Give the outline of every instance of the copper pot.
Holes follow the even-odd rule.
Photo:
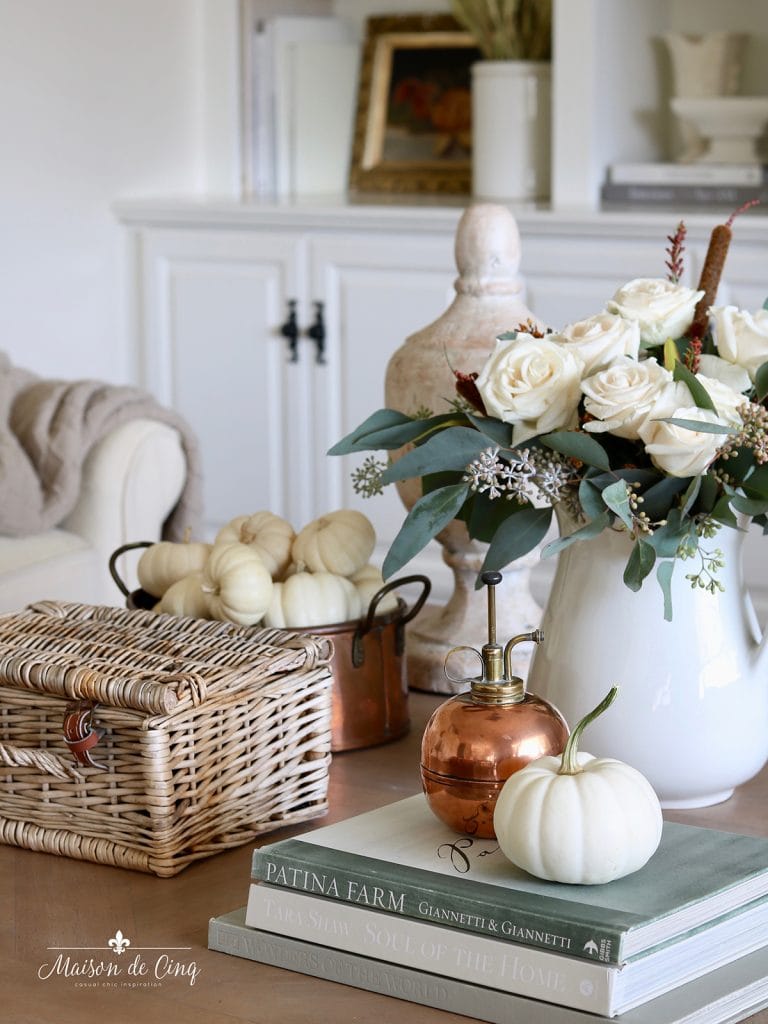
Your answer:
[[[331,751],[336,752],[372,746],[391,741],[403,736],[409,728],[408,684],[405,671],[405,626],[422,608],[430,593],[431,583],[426,576],[414,575],[388,582],[372,596],[365,616],[357,620],[323,626],[314,626],[294,631],[329,637],[334,644],[331,708]],[[153,608],[158,599],[141,589],[130,591],[116,570],[117,559],[127,551],[150,546],[150,542],[137,542],[120,546],[109,559],[109,572],[125,597],[127,608],[138,610]],[[421,584],[423,590],[409,609],[400,597],[396,611],[377,615],[378,605],[389,592],[413,583]]]

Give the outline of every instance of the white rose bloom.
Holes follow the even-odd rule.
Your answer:
[[[702,354],[699,358],[699,373],[707,377],[721,382],[735,391],[742,393],[750,389],[751,385],[750,376],[746,369],[717,356],[713,355]]]
[[[692,323],[697,303],[704,293],[664,279],[641,278],[632,280],[619,289],[606,305],[609,311],[638,323],[642,342],[647,345],[663,344],[668,338],[680,338]]]
[[[515,339],[499,340],[477,379],[476,384],[489,414],[514,425],[513,443],[517,444],[539,434],[575,425],[583,366],[582,360],[566,347],[545,339],[538,339],[524,333],[519,333]]]
[[[723,358],[746,369],[750,377],[754,381],[757,369],[768,360],[768,310],[763,309],[751,314],[734,306],[710,307],[710,324],[719,355]]]
[[[604,312],[565,327],[561,332],[547,336],[548,340],[555,341],[565,345],[583,360],[585,374],[590,374],[623,355],[637,359],[640,343],[639,322],[625,319],[613,313]]]
[[[672,375],[652,357],[640,362],[625,356],[618,359],[611,365],[581,382],[581,389],[585,397],[585,410],[597,419],[584,424],[584,429],[589,432],[598,433],[608,431],[615,435],[632,440],[639,439],[639,428],[645,420],[658,397],[662,387],[672,381]]]
[[[704,387],[713,401],[720,419],[725,422],[732,425],[740,425],[742,420],[738,410],[747,400],[744,395],[718,380],[710,378],[699,373],[696,378]]]
[[[725,441],[726,435],[688,429],[662,420],[669,418],[683,419],[711,423],[723,423],[722,419],[710,410],[701,409],[694,404],[686,385],[680,381],[665,385],[639,432],[647,453],[656,467],[663,472],[674,477],[692,477],[704,472],[718,449]]]

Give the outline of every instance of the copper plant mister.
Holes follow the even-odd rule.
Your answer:
[[[529,762],[544,755],[560,755],[570,734],[565,720],[554,706],[526,690],[523,680],[511,673],[513,647],[523,641],[542,642],[544,634],[539,630],[514,636],[503,647],[496,642],[495,588],[503,577],[497,572],[484,572],[481,579],[488,589],[488,641],[480,651],[464,646],[452,648],[445,657],[445,672],[449,679],[448,664],[452,655],[462,651],[471,652],[480,659],[481,675],[464,681],[470,684],[470,689],[453,696],[434,711],[425,729],[421,750],[421,774],[423,788],[432,812],[457,832],[484,838],[494,838],[493,815],[496,799],[506,779]]]

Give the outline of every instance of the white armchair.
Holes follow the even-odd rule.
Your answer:
[[[56,528],[28,536],[0,536],[0,613],[15,611],[36,600],[49,599],[116,605],[125,601],[107,570],[111,553],[127,542],[161,539],[163,524],[178,502],[187,481],[188,462],[179,430],[159,420],[136,418],[117,426],[93,446],[84,462],[79,497],[74,508]],[[120,557],[119,572],[131,589],[136,587],[135,564],[140,552],[132,552]]]

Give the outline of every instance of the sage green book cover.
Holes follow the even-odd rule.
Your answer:
[[[620,964],[735,911],[768,893],[768,839],[665,822],[660,847],[644,868],[630,876],[599,886],[574,886],[537,880],[508,862],[495,841],[458,835],[433,816],[422,794],[297,837],[269,844],[253,851],[252,877],[269,883],[420,920],[427,921],[603,963]]]

